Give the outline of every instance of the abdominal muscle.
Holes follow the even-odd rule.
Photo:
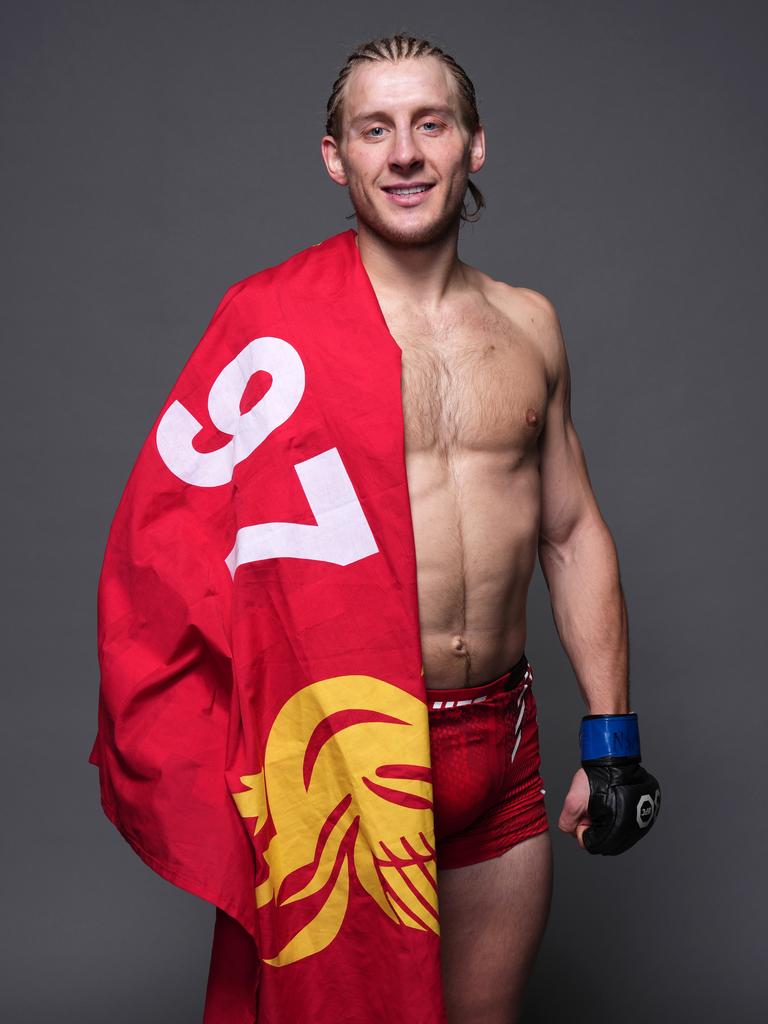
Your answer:
[[[451,688],[480,685],[501,675],[521,658],[525,646],[527,593],[536,562],[540,511],[540,480],[535,449],[515,458],[511,453],[455,452],[448,461],[422,451],[406,456],[416,554],[419,614],[424,678],[426,688]]]

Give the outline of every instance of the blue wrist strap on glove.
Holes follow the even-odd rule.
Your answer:
[[[587,715],[582,720],[579,733],[582,762],[601,761],[619,759],[629,759],[640,761],[641,757],[637,713],[608,715]]]

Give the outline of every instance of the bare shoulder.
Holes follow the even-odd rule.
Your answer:
[[[567,359],[563,334],[558,314],[553,302],[542,293],[530,288],[511,285],[495,279],[472,267],[475,285],[483,292],[485,299],[514,325],[516,329],[524,332],[536,347],[545,363],[551,384],[555,384],[567,367]]]

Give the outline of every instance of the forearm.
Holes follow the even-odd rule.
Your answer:
[[[626,606],[621,585],[616,548],[608,528],[601,519],[584,519],[563,544],[553,544],[540,539],[539,558],[550,595],[554,621],[562,644],[572,665],[590,714],[613,714],[629,712],[628,653],[628,626]]]

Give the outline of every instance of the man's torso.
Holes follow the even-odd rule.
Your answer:
[[[475,686],[502,673],[520,658],[525,646],[527,593],[537,558],[540,511],[539,440],[545,424],[551,384],[544,348],[537,337],[540,319],[536,293],[495,282],[478,271],[470,270],[469,285],[438,319],[393,301],[382,301],[382,311],[402,354],[406,466],[415,540],[420,628],[426,687]]]

